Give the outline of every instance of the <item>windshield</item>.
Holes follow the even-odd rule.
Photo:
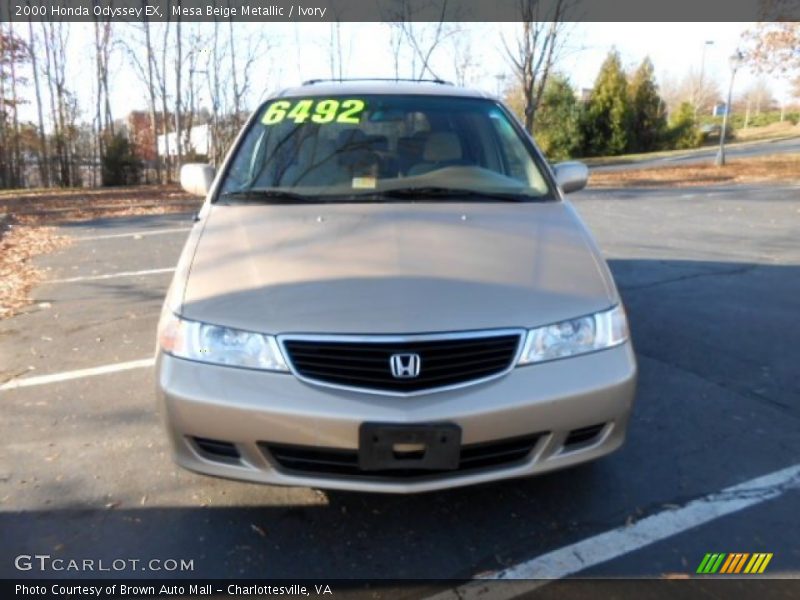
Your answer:
[[[486,99],[428,96],[367,95],[359,96],[289,98],[273,100],[263,107],[239,146],[223,181],[220,199],[225,200],[272,202],[365,201],[540,200],[550,196],[548,185],[526,144],[503,110],[494,102]]]

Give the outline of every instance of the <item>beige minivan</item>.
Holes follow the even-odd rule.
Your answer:
[[[608,268],[589,232],[564,194],[586,186],[587,168],[576,162],[549,165],[508,109],[492,97],[441,82],[313,81],[281,93],[264,103],[251,117],[216,174],[209,165],[184,165],[180,178],[185,189],[206,196],[170,287],[158,328],[157,392],[176,462],[198,473],[271,484],[399,493],[419,492],[532,475],[600,458],[622,445],[633,403],[637,369],[623,306]]]

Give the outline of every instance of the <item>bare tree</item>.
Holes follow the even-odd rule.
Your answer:
[[[155,75],[161,102],[162,115],[161,122],[161,128],[164,144],[164,165],[165,163],[163,183],[169,183],[172,178],[172,162],[171,157],[169,131],[170,127],[169,120],[169,100],[167,86],[167,72],[170,24],[169,13],[167,13],[167,19],[163,26],[163,40],[160,49],[160,59],[157,63],[154,59],[153,71]]]
[[[10,43],[10,54],[9,67],[11,83],[11,106],[13,110],[12,125],[12,152],[13,157],[11,173],[12,177],[11,182],[14,187],[20,186],[22,182],[22,159],[20,149],[20,129],[18,109],[19,103],[19,99],[17,93],[17,87],[18,79],[16,69],[16,63],[27,59],[28,50],[21,39],[17,38],[12,27],[11,21],[8,24],[8,32],[6,38]]]
[[[179,13],[176,23],[176,45],[175,68],[175,126],[176,156],[175,175],[178,176],[179,170],[183,160],[183,133],[182,129],[183,125],[182,88],[183,54],[182,19]]]
[[[197,112],[197,98],[199,92],[195,76],[199,74],[208,75],[207,71],[199,68],[201,59],[208,54],[207,40],[201,33],[199,28],[195,26],[188,37],[188,49],[185,62],[188,69],[185,93],[188,98],[188,110],[184,106],[183,135],[182,149],[184,153],[193,153],[197,150],[191,146],[191,132],[194,126]]]
[[[158,90],[157,63],[150,20],[146,15],[140,24],[131,25],[135,34],[124,38],[120,42],[134,71],[146,89],[146,93],[150,125],[149,130],[151,148],[150,149],[156,171],[156,181],[162,181],[162,172],[158,140],[158,130],[159,126],[158,113]],[[142,0],[142,6],[146,5],[146,0]],[[162,114],[162,120],[166,119],[166,114]]]
[[[221,76],[223,55],[220,48],[219,24],[216,20],[213,24],[213,31],[210,50],[208,54],[205,69],[207,73],[207,80],[209,91],[211,115],[212,152],[210,157],[212,164],[218,164],[222,154],[222,138],[220,124],[220,118],[223,101],[222,97]]]
[[[343,73],[342,39],[341,28],[341,24],[338,19],[338,15],[335,15],[336,19],[330,23],[331,28],[329,41],[329,55],[330,77],[334,79],[343,79]]]
[[[207,57],[205,68],[211,105],[212,162],[218,164],[244,121],[247,109],[246,102],[254,78],[252,72],[258,61],[268,57],[272,47],[265,35],[262,28],[242,30],[229,27],[227,41],[217,21],[212,28],[211,47]]]
[[[690,69],[681,79],[672,78],[665,74],[661,79],[660,91],[669,112],[674,112],[685,102],[690,104],[697,109],[697,114],[710,114],[712,107],[722,96],[720,86],[716,80],[707,76],[701,78],[698,70]]]
[[[18,187],[21,182],[20,126],[19,128],[16,64],[27,60],[28,52],[27,48],[23,41],[15,35],[13,28],[9,21],[7,30],[5,24],[0,24],[0,186],[7,187]]]
[[[387,15],[390,26],[398,32],[390,39],[395,59],[395,74],[399,76],[400,53],[404,43],[411,52],[410,61],[412,79],[424,79],[427,73],[432,79],[440,79],[431,64],[434,53],[445,40],[458,33],[460,29],[457,24],[445,21],[448,17],[452,18],[456,15],[448,9],[448,0],[430,0],[426,2],[413,2],[413,0],[399,0],[392,4],[392,8]],[[433,22],[419,22],[414,19],[421,14],[437,14],[437,20]]]
[[[519,0],[521,31],[512,47],[503,38],[503,46],[516,78],[522,89],[524,98],[524,123],[527,130],[532,133],[536,115],[547,81],[559,58],[567,38],[567,24],[563,21],[568,8],[568,0],[558,0],[544,5],[537,0]]]
[[[717,82],[700,71],[691,69],[684,78],[679,89],[682,96],[680,102],[690,102],[695,110],[695,114],[705,114],[709,113],[713,105],[721,96],[721,91]]]
[[[28,46],[30,51],[33,79],[38,121],[38,127],[37,131],[39,145],[38,162],[41,186],[49,186],[50,182],[48,159],[48,151],[44,125],[44,121],[42,100],[37,58],[37,45],[31,18],[29,16],[28,25]]]
[[[102,19],[94,18],[94,42],[96,77],[95,120],[95,148],[101,164],[106,154],[105,149],[107,135],[113,136],[113,121],[110,104],[110,96],[108,86],[108,76],[110,55],[112,46],[111,34],[112,30],[110,19]],[[95,171],[93,167],[92,172],[94,178]]]
[[[41,22],[45,52],[45,63],[44,74],[48,85],[59,177],[59,185],[64,186],[77,185],[78,168],[72,159],[75,130],[74,119],[77,115],[72,96],[67,87],[66,82],[67,51],[69,36],[69,22]]]
[[[758,116],[763,111],[769,111],[777,108],[777,104],[768,80],[764,77],[760,76],[753,81],[740,98],[740,103],[744,103],[745,118],[743,127],[748,127],[752,115]]]
[[[462,31],[460,34],[452,37],[452,46],[453,68],[455,74],[456,84],[460,86],[468,86],[473,77],[473,73],[478,64],[471,50],[473,42],[470,35],[466,31]]]
[[[390,23],[389,25],[389,39],[393,62],[394,73],[395,79],[399,79],[400,73],[401,53],[404,35],[401,29]]]

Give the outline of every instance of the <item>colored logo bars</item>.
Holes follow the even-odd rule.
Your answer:
[[[759,574],[763,573],[773,556],[773,553],[706,553],[695,573],[702,574]]]

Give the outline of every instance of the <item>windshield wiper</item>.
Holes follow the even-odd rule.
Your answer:
[[[490,200],[510,202],[519,202],[532,197],[523,194],[465,189],[434,186],[417,186],[413,187],[396,188],[367,193],[357,197],[395,198],[400,199],[433,199],[437,200],[448,199],[467,201],[483,201]]]
[[[243,190],[225,193],[220,195],[220,200],[225,201],[231,200],[235,201],[260,202],[279,204],[293,204],[314,203],[316,200],[312,197],[288,191],[269,189],[255,189],[251,190]]]

